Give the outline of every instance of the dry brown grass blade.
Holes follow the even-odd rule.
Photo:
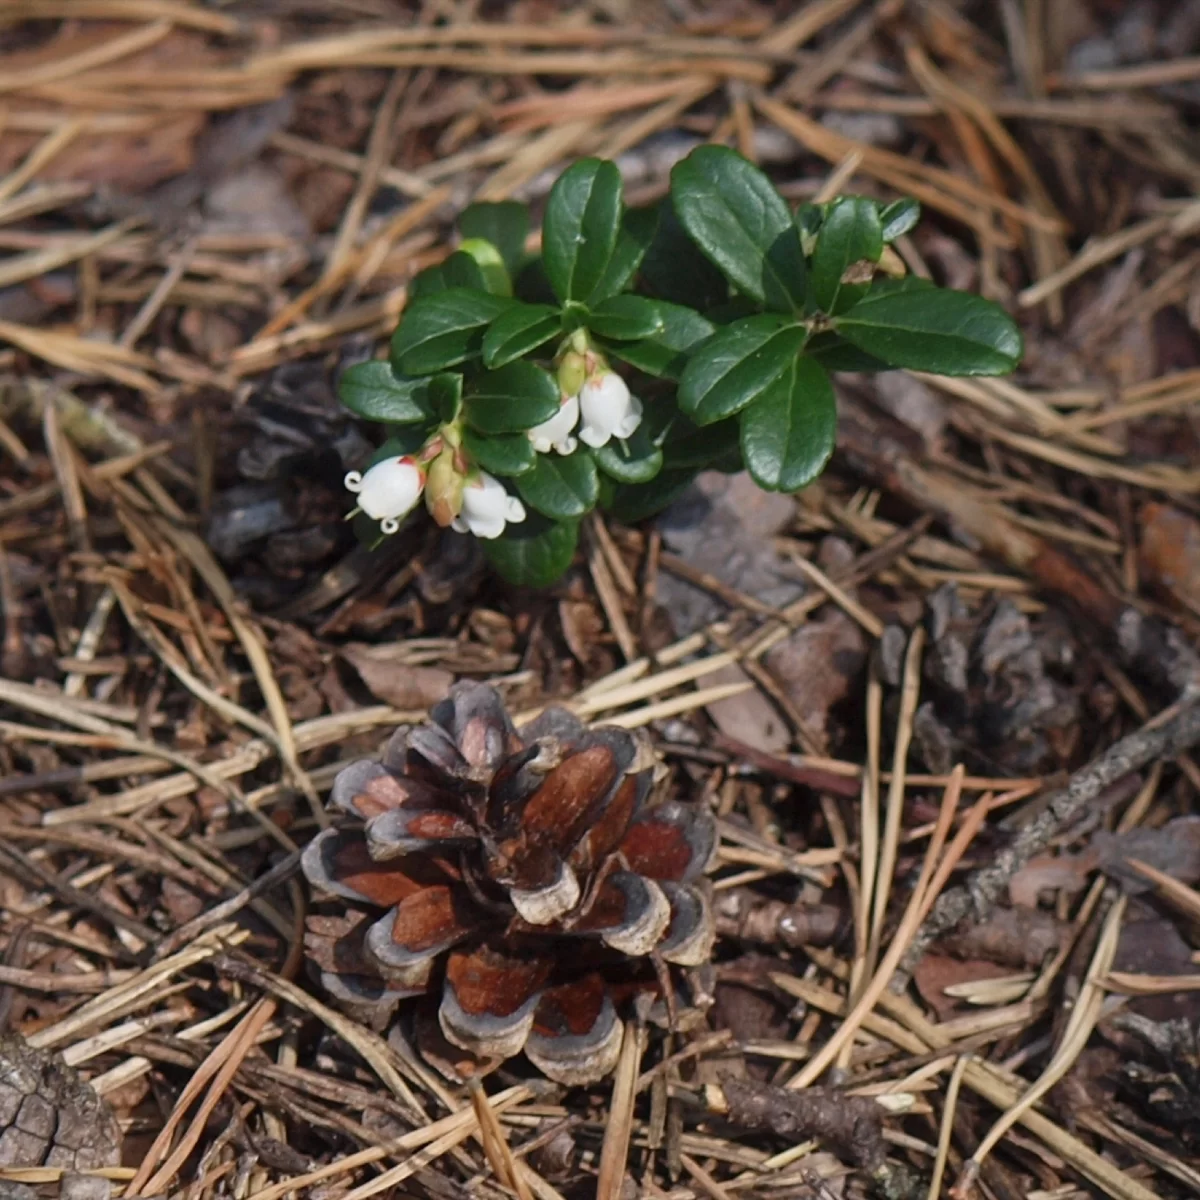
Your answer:
[[[880,843],[878,865],[872,889],[873,903],[866,957],[873,964],[878,960],[887,908],[890,900],[899,843],[904,795],[906,762],[913,731],[913,722],[919,698],[921,661],[925,642],[924,629],[918,626],[910,636],[904,660],[901,688],[901,707],[898,715],[892,766]]]
[[[636,1089],[645,1042],[645,1031],[640,1021],[626,1021],[620,1056],[614,1074],[609,1109],[609,1115],[602,1146],[596,1185],[596,1200],[618,1200],[624,1183],[633,1124]]]
[[[1013,218],[1024,225],[1052,232],[1062,232],[1062,223],[985,189],[948,171],[915,163],[894,153],[853,140],[826,128],[796,110],[760,93],[752,101],[767,119],[795,137],[811,151],[832,164],[837,164],[849,153],[856,151],[862,155],[862,171],[902,191],[907,191],[930,206],[988,235],[997,237],[979,214],[999,213]]]
[[[468,1138],[477,1126],[475,1113],[469,1106],[421,1128],[324,1165],[304,1175],[289,1178],[252,1194],[250,1200],[279,1200],[288,1194],[343,1175],[391,1156],[427,1148],[429,1152],[425,1158],[382,1173],[373,1182],[382,1190],[393,1186],[444,1152]],[[491,1098],[489,1104],[495,1112],[501,1112],[515,1105],[532,1099],[533,1093],[525,1086],[513,1086]]]
[[[791,1090],[810,1086],[833,1064],[841,1050],[853,1037],[885,990],[924,914],[932,904],[948,872],[937,872],[938,862],[960,797],[964,768],[957,766],[943,795],[937,824],[926,851],[920,874],[899,925],[871,980],[849,1013],[829,1040],[786,1085]],[[966,845],[959,848],[957,857],[946,856],[950,866],[961,854]]]
[[[151,396],[159,396],[162,387],[148,372],[156,368],[152,360],[131,350],[88,340],[68,334],[41,330],[7,321],[0,321],[0,342],[8,342],[34,356],[69,371],[74,371],[86,377],[106,378]]]
[[[468,1087],[471,1103],[477,1119],[483,1148],[494,1173],[500,1182],[514,1191],[520,1200],[533,1200],[524,1175],[519,1169],[504,1131],[480,1081],[472,1078]]]
[[[182,0],[0,0],[0,25],[27,20],[34,6],[39,19],[60,18],[77,20],[148,21],[163,21],[175,27],[188,28],[229,36],[236,35],[240,26],[238,19]]]
[[[159,20],[125,31],[90,49],[23,70],[0,70],[0,93],[24,91],[60,80],[76,78],[88,71],[133,55],[147,49],[167,36],[172,28],[169,22]]]
[[[260,1032],[275,1011],[274,1001],[267,1000],[259,1002],[246,1014],[192,1075],[179,1096],[172,1112],[125,1190],[125,1196],[153,1195],[170,1183],[197,1144],[207,1121]],[[210,1080],[212,1084],[190,1125],[174,1149],[168,1154],[175,1130],[182,1121],[190,1105]]]

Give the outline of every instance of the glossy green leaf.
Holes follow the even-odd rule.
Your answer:
[[[457,253],[465,254],[475,261],[479,268],[483,278],[485,290],[499,296],[508,297],[512,295],[512,278],[498,248],[488,240],[476,238],[468,238],[461,242]]]
[[[707,425],[735,414],[755,401],[780,379],[803,346],[806,336],[804,327],[771,313],[746,318],[720,330],[691,354],[680,380],[678,398],[679,407],[698,425]]]
[[[515,303],[499,316],[486,332],[482,345],[483,362],[490,368],[501,367],[532,352],[561,334],[562,330],[562,316],[558,310],[548,305]]]
[[[665,329],[665,323],[654,301],[631,294],[620,294],[612,297],[593,308],[585,321],[590,331],[598,336],[618,341],[630,341],[655,337]]]
[[[629,439],[612,439],[604,446],[591,452],[597,466],[603,473],[620,482],[630,484],[647,482],[659,475],[663,462],[663,451],[651,440],[644,421]]]
[[[461,251],[455,251],[442,261],[417,273],[410,286],[410,303],[429,297],[453,287],[462,287],[484,292],[491,292],[482,268],[473,256]]]
[[[588,451],[580,450],[568,456],[553,454],[538,455],[533,469],[516,477],[515,484],[522,499],[530,507],[548,517],[560,520],[580,517],[593,508],[599,495],[596,465]]]
[[[370,420],[402,424],[429,422],[434,415],[428,393],[430,382],[426,379],[403,379],[398,377],[388,361],[368,361],[349,367],[342,374],[338,384],[339,397],[345,406],[358,415]]]
[[[798,233],[790,210],[764,173],[731,148],[703,144],[676,165],[671,172],[671,196],[681,223],[701,251],[744,293],[779,311],[799,310],[803,303],[805,283],[805,262]]]
[[[919,202],[911,197],[904,197],[880,209],[879,213],[884,241],[889,243],[909,232],[917,225],[920,219],[921,209]]]
[[[932,280],[917,275],[906,275],[899,277],[877,277],[870,286],[868,293],[869,298],[880,296],[921,291],[936,290],[936,286]]]
[[[848,308],[866,293],[870,276],[860,281],[846,280],[846,273],[861,263],[878,263],[884,245],[879,212],[874,202],[864,197],[842,197],[830,205],[819,233],[812,258],[810,283],[814,300],[820,311],[831,314]]]
[[[473,289],[454,287],[415,301],[405,310],[391,343],[391,361],[400,374],[416,376],[433,374],[477,356],[480,352],[486,329],[513,301]]]
[[[815,359],[828,372],[873,373],[893,369],[890,365],[858,348],[830,330],[811,336],[804,349],[805,356]]]
[[[654,238],[641,264],[640,277],[651,294],[656,298],[705,312],[729,298],[729,285],[723,274],[703,255],[697,254],[695,245],[682,225],[668,195],[658,207],[659,218]]]
[[[624,291],[634,278],[654,238],[658,226],[659,210],[656,206],[625,211],[613,253],[603,275],[587,299],[588,304],[594,306]]]
[[[524,258],[524,246],[530,224],[528,206],[515,201],[474,203],[462,211],[456,224],[464,238],[485,240],[496,247],[510,274],[515,275]]]
[[[611,499],[606,501],[606,510],[623,522],[630,523],[641,521],[666,509],[686,491],[695,478],[696,470],[687,468],[665,469],[650,483],[617,486]]]
[[[613,162],[589,158],[576,162],[559,177],[550,192],[543,224],[542,254],[545,270],[559,302],[586,301],[603,278],[613,256],[621,223],[623,209],[621,176]]]
[[[560,390],[556,381],[548,372],[527,361],[519,360],[493,371],[483,371],[473,381],[464,402],[464,410],[467,423],[480,433],[489,434],[515,433],[525,431],[547,420],[559,411]]]
[[[537,456],[526,432],[483,435],[470,427],[463,430],[463,446],[471,459],[490,474],[508,477],[520,475],[534,467]]]
[[[806,257],[812,254],[823,222],[827,206],[806,202],[799,206],[794,215],[794,222],[800,234],[802,250]]]
[[[832,453],[836,438],[836,399],[830,379],[820,364],[806,355],[793,360],[785,374],[757,400],[740,413],[740,443],[747,470],[758,485],[769,491],[792,492],[805,486],[819,475]]]
[[[463,391],[463,376],[456,372],[443,372],[429,378],[429,398],[437,420],[443,424],[455,421],[461,407]]]
[[[950,376],[995,375],[1009,372],[1019,364],[1022,354],[1022,337],[1013,320],[997,305],[974,294],[935,288],[873,292],[833,322],[838,333],[859,348],[893,366]]]
[[[655,377],[678,379],[686,365],[687,352],[713,334],[717,327],[703,316],[689,308],[664,301],[655,301],[662,328],[650,338],[611,347],[612,354],[640,370]]]
[[[364,472],[378,463],[388,459],[414,453],[422,447],[429,436],[428,431],[416,425],[399,428],[380,445],[370,457],[363,468]]]
[[[730,447],[737,448],[739,433],[738,418],[733,417],[702,427],[697,426],[681,414],[677,414],[662,441],[665,469],[689,468],[696,470],[708,467],[723,457]]]
[[[532,511],[523,522],[507,525],[504,533],[498,539],[480,539],[479,544],[485,556],[500,575],[510,583],[527,587],[542,588],[551,585],[567,571],[573,559],[578,541],[579,521],[552,521]]]

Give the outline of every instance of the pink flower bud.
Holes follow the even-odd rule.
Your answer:
[[[457,468],[455,450],[447,447],[434,459],[429,468],[425,491],[425,499],[428,510],[437,524],[443,527],[451,526],[461,510],[464,485],[464,478]]]
[[[603,447],[614,436],[621,439],[629,437],[640,425],[643,412],[641,402],[631,394],[624,380],[612,371],[602,370],[588,379],[583,385],[579,397],[582,421],[579,431],[579,438],[593,448]]]
[[[480,471],[477,478],[468,482],[463,490],[461,511],[451,527],[460,532],[469,532],[480,538],[492,539],[500,536],[507,523],[516,523],[525,520],[526,512],[520,500],[510,495],[499,481],[487,473]]]
[[[425,483],[425,473],[417,464],[411,455],[386,459],[372,466],[365,474],[356,471],[348,472],[344,481],[347,489],[358,496],[358,508],[372,518],[379,521],[384,534],[393,534],[399,529],[399,521],[417,504]]]

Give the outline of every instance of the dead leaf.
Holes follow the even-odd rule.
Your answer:
[[[340,657],[352,667],[375,698],[403,710],[426,710],[446,697],[455,678],[450,671],[430,666],[414,666],[407,661],[408,649],[403,643],[376,645],[352,643],[340,650]]]
[[[1195,517],[1172,506],[1150,501],[1142,506],[1139,514],[1140,540],[1140,564],[1149,581],[1176,602],[1200,612],[1200,524]]]
[[[1101,831],[1092,838],[1092,850],[1097,856],[1097,865],[1120,883],[1127,894],[1135,895],[1154,890],[1154,885],[1126,866],[1127,859],[1136,859],[1186,884],[1194,884],[1200,880],[1200,817],[1178,817],[1156,829],[1138,828],[1119,835]]]
[[[1154,976],[1194,975],[1196,967],[1192,959],[1192,950],[1171,919],[1158,915],[1148,915],[1141,919],[1127,920],[1123,925],[1113,963],[1113,971]],[[1183,1018],[1190,1022],[1200,1021],[1200,992],[1181,991],[1129,998],[1126,1007],[1154,1021],[1174,1021]]]
[[[791,737],[786,723],[761,691],[753,687],[747,690],[710,704],[705,709],[720,731],[728,737],[768,754],[777,755],[785,753],[790,747]],[[749,676],[737,664],[730,664],[697,680],[697,687],[706,688],[726,684],[751,683]]]
[[[946,989],[958,985],[1008,977],[1013,974],[1011,968],[981,959],[963,960],[937,954],[927,954],[921,960],[914,973],[914,981],[921,996],[937,1015],[939,1021],[944,1021],[972,1007],[963,1000],[947,995]]]
[[[829,746],[829,711],[849,695],[865,664],[867,649],[866,637],[859,625],[838,608],[824,616],[808,622],[764,657],[765,665],[787,693],[812,743],[822,747]]]
[[[1038,905],[1040,893],[1062,890],[1070,894],[1079,893],[1087,884],[1089,875],[1097,867],[1097,857],[1093,854],[1075,856],[1061,855],[1035,857],[1013,877],[1009,884],[1009,895],[1013,905],[1034,908]]]

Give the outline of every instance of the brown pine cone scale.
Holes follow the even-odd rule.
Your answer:
[[[349,902],[344,914],[310,917],[306,945],[325,988],[348,1008],[383,1023],[406,996],[434,996],[439,1038],[487,1065],[522,1053],[550,1078],[566,1083],[591,1082],[609,1073],[619,1057],[623,1028],[619,1012],[639,993],[658,993],[669,966],[692,968],[708,961],[715,932],[705,874],[715,848],[715,826],[708,811],[679,801],[651,802],[657,760],[647,741],[616,727],[586,727],[567,711],[552,708],[517,731],[495,689],[483,684],[461,683],[432,713],[429,724],[397,730],[380,760],[351,763],[335,780],[329,803],[341,820],[307,846],[302,865],[312,887]]]

